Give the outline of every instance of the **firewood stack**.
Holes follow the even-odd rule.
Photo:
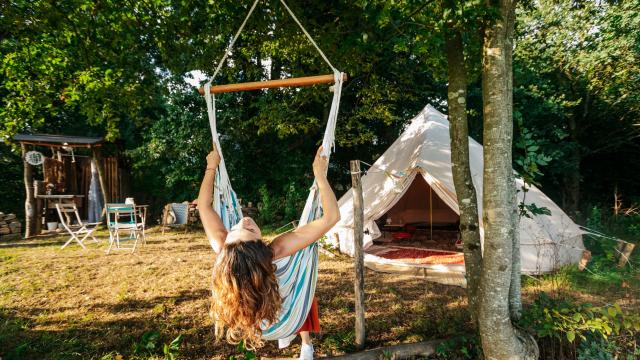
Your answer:
[[[22,229],[22,225],[17,219],[15,214],[5,214],[0,211],[0,240],[7,240],[16,239],[20,238]]]

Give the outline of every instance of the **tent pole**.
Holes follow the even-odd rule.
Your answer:
[[[433,240],[433,227],[432,200],[433,200],[432,195],[432,189],[430,184],[429,187],[429,206],[430,226],[430,240]]]
[[[212,93],[221,93],[245,91],[273,88],[290,87],[298,87],[322,84],[330,84],[334,83],[335,79],[333,74],[323,75],[303,77],[251,82],[211,86],[210,91]],[[200,94],[204,94],[204,88],[200,87],[198,90]],[[343,82],[347,80],[347,75],[342,73]]]
[[[353,226],[354,236],[354,251],[355,273],[355,280],[354,284],[355,292],[355,344],[358,349],[364,348],[365,342],[365,321],[364,290],[364,265],[363,242],[364,231],[363,222],[364,219],[363,198],[361,179],[360,164],[359,160],[351,160],[350,165],[352,181],[354,220]]]

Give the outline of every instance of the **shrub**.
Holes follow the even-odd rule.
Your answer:
[[[553,299],[544,293],[541,293],[534,303],[524,311],[520,325],[535,334],[538,339],[546,345],[552,342],[555,346],[541,346],[542,356],[547,352],[547,357],[558,357],[558,353],[562,354],[568,351],[574,354],[602,353],[601,349],[607,349],[621,355],[633,354],[637,352],[636,340],[640,330],[640,315],[636,314],[626,313],[618,305],[599,307],[588,304],[576,304],[564,299]]]
[[[279,205],[279,201],[273,198],[266,186],[267,185],[260,186],[259,192],[261,200],[258,205],[258,219],[262,225],[272,225],[278,221],[276,215],[280,212]]]
[[[482,350],[480,340],[477,336],[458,336],[446,340],[437,346],[435,354],[435,359],[479,359],[483,358]]]
[[[578,360],[615,360],[613,353],[617,351],[617,348],[614,343],[608,343],[601,338],[597,337],[590,336],[586,341],[581,342],[581,343],[577,350],[577,356]]]
[[[258,220],[263,228],[269,230],[274,230],[283,225],[293,220],[297,220],[300,216],[302,210],[308,193],[308,189],[296,187],[295,183],[291,182],[282,190],[283,196],[272,195],[275,193],[272,189],[268,189],[266,185],[262,185],[259,190],[260,197],[260,201],[258,205]]]

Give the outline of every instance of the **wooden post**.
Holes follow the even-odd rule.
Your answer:
[[[27,150],[25,144],[21,144],[24,173],[25,195],[25,238],[33,237],[35,234],[37,218],[36,214],[33,181],[33,169],[26,159],[26,154]]]
[[[350,164],[352,183],[353,198],[354,218],[353,228],[354,234],[354,251],[355,273],[355,311],[356,315],[355,324],[355,341],[357,349],[362,349],[365,344],[365,316],[364,293],[364,265],[363,242],[364,231],[363,224],[364,217],[363,198],[360,171],[360,164],[359,160],[352,160]]]
[[[588,264],[589,260],[590,260],[592,255],[590,251],[586,250],[584,250],[582,254],[582,257],[579,263],[579,270],[582,271],[585,269]]]
[[[629,259],[636,245],[628,242],[621,241],[617,247],[617,248],[619,252],[619,257],[618,268],[623,268],[629,261]]]
[[[94,161],[95,159],[98,175],[99,181],[103,198],[103,202],[104,202],[100,220],[101,222],[106,213],[106,205],[109,201],[109,200],[104,179],[102,164],[102,159],[97,149],[92,147],[92,153]]]

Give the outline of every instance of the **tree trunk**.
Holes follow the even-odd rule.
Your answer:
[[[512,179],[513,186],[511,186],[513,206],[512,213],[512,218],[513,224],[512,229],[512,257],[511,280],[509,294],[509,302],[510,316],[513,322],[520,319],[522,312],[521,287],[521,265],[520,234],[519,230],[520,216],[518,206],[517,190],[514,179]],[[505,61],[507,80],[507,94],[508,98],[507,103],[508,118],[510,123],[513,124],[513,38],[515,19],[515,4],[514,7],[508,14],[506,18],[507,24],[506,28],[505,49]]]
[[[569,138],[573,145],[570,151],[569,161],[570,165],[565,173],[564,180],[564,210],[575,220],[579,210],[580,182],[581,178],[580,173],[581,154],[578,131],[578,122],[577,115],[571,115],[568,119]],[[583,117],[585,117],[588,111],[588,105],[589,99],[588,94],[583,100],[585,104],[583,112]]]
[[[448,64],[448,110],[450,126],[452,172],[460,213],[460,230],[463,246],[467,284],[467,292],[469,304],[469,311],[473,323],[477,325],[477,315],[482,258],[476,190],[472,180],[469,159],[469,150],[468,127],[466,111],[467,86],[466,69],[464,59],[462,36],[458,30],[450,27],[446,34],[446,49]]]
[[[512,149],[513,129],[510,87],[509,48],[512,44],[515,3],[511,0],[501,0],[493,2],[489,0],[486,5],[496,7],[500,17],[486,26],[483,33],[482,62],[482,77],[484,129],[483,133],[484,147],[483,198],[484,250],[483,258],[478,319],[483,350],[487,359],[537,359],[538,349],[534,340],[525,334],[520,334],[514,327],[510,318],[510,299],[514,253],[514,210],[516,206],[514,192],[515,186],[512,165]]]
[[[581,181],[580,171],[581,153],[580,155],[579,143],[575,141],[571,150],[570,151],[568,160],[570,164],[564,176],[564,209],[571,218],[575,220],[578,213],[580,193],[580,179]],[[576,121],[570,120],[570,124]]]
[[[36,207],[34,195],[33,176],[33,170],[31,165],[26,160],[26,155],[27,149],[25,144],[21,144],[24,173],[25,197],[25,239],[36,235],[36,222],[39,221],[39,214],[36,214]]]
[[[584,89],[584,95],[581,100],[583,106],[579,117],[577,109],[568,119],[568,134],[573,146],[570,150],[569,159],[569,166],[565,172],[564,181],[564,209],[575,221],[579,214],[581,187],[581,163],[582,155],[580,141],[580,123],[586,123],[590,110],[591,97],[588,89]]]

